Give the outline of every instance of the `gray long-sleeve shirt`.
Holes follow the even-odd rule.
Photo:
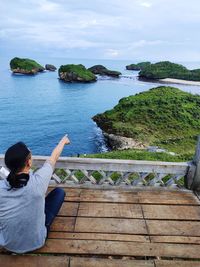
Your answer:
[[[49,182],[53,172],[53,168],[48,161],[44,163],[43,167],[38,170],[34,173],[30,171],[30,178],[26,186],[18,189],[13,189],[9,191],[7,190],[10,188],[9,184],[6,179],[0,181],[0,247],[4,247],[8,250],[18,253],[23,253],[34,250],[43,246],[44,245],[47,233],[45,225],[45,194],[47,190]]]

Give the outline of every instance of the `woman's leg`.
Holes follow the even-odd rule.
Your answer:
[[[51,225],[54,219],[58,213],[61,207],[63,202],[64,202],[65,195],[65,191],[61,188],[55,188],[46,196],[45,201],[45,214],[46,216],[45,225],[47,228],[47,233],[48,233],[50,229],[50,225]]]

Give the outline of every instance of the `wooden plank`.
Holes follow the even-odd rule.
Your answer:
[[[200,261],[196,262],[198,261],[191,261],[175,260],[155,260],[155,267],[173,267],[171,266],[180,267],[200,267]]]
[[[169,221],[153,220],[146,220],[147,225],[149,232],[150,235],[167,235],[194,236],[200,236],[200,222],[192,221],[173,221],[167,220]]]
[[[134,204],[130,204],[110,203],[87,203],[81,202],[79,208],[78,212],[78,216],[93,217],[105,217],[132,218],[143,218],[143,214],[140,205]]]
[[[139,203],[144,204],[167,204],[195,205],[200,205],[200,201],[198,199],[193,193],[189,192],[185,192],[181,191],[177,192],[157,191],[152,192],[148,191],[140,191],[139,193],[138,191]]]
[[[54,188],[59,187],[60,187],[66,192],[65,201],[71,201],[69,202],[75,201],[75,202],[80,200],[80,194],[82,190],[78,188],[68,188],[64,187],[61,185],[57,185],[55,186],[49,186],[47,192],[48,193],[54,189]]]
[[[181,236],[150,236],[151,242],[158,243],[178,243],[182,244],[180,243],[191,244],[200,244],[200,237]]]
[[[144,221],[143,220],[133,219],[123,219],[103,218],[93,218],[77,217],[77,218],[75,226],[75,232],[92,232],[110,233],[114,233],[141,234],[147,234],[146,226]]]
[[[102,191],[96,191],[94,190],[93,192],[89,193],[85,191],[82,192],[80,196],[80,201],[83,202],[100,202],[125,203],[138,203],[138,197],[137,192],[126,192],[106,190]]]
[[[108,267],[150,267],[154,267],[154,262],[152,261],[134,260],[130,260],[112,259],[92,258],[74,257],[71,257],[70,260],[70,267],[103,267],[101,266]]]
[[[142,205],[142,208],[144,213],[144,217],[147,219],[163,219],[182,220],[200,220],[200,207],[198,206],[175,206],[169,205],[171,206],[165,205]]]
[[[16,255],[0,255],[0,267],[42,267],[40,266],[47,267],[68,267],[69,265],[69,257],[63,256],[34,256],[22,255],[24,256]]]
[[[122,241],[141,242],[150,242],[149,236],[142,235],[138,235],[120,234],[111,234],[105,233],[107,234],[97,233],[77,233],[59,232],[50,232],[49,234],[49,238],[62,239],[89,240],[103,240],[118,241]]]
[[[66,202],[79,202],[80,200],[80,196],[66,196],[64,200]]]
[[[51,226],[51,231],[73,231],[74,229],[76,218],[77,217],[56,217],[53,222]]]
[[[77,215],[79,203],[75,202],[64,202],[62,205],[60,210],[58,214],[60,216],[75,216]]]
[[[191,258],[195,258],[199,259],[200,257],[199,253],[200,249],[200,245],[172,244],[143,243],[129,242],[107,241],[81,240],[74,240],[52,239],[48,239],[44,247],[34,252],[37,253],[66,253],[80,255],[107,255],[130,256],[149,256],[168,257]]]

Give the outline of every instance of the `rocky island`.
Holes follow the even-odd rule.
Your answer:
[[[147,61],[146,62],[142,62],[135,64],[131,64],[126,66],[126,69],[129,70],[139,71],[152,64],[150,63],[152,62]]]
[[[162,80],[171,78],[172,79],[191,81],[200,81],[200,69],[189,70],[189,69],[180,64],[176,64],[168,61],[163,61],[154,64],[150,64],[150,65],[143,68],[139,73],[139,78],[141,79],[154,80]],[[166,81],[169,82],[169,81],[170,80]]]
[[[46,64],[45,67],[46,70],[52,71],[56,71],[57,68],[53,65],[51,64]]]
[[[97,115],[92,118],[103,131],[110,146],[115,149],[134,148],[144,148],[148,146],[158,146],[178,153],[182,153],[186,151],[189,153],[194,150],[196,138],[200,131],[200,96],[191,94],[172,87],[161,86],[135,95],[123,98],[118,103],[113,109]]]
[[[35,74],[39,72],[41,72],[45,70],[44,67],[35,61],[31,59],[26,58],[22,58],[14,57],[10,62],[10,67],[13,73],[26,74],[30,75]]]
[[[81,64],[77,65],[73,64],[70,64],[66,65],[61,65],[58,71],[59,77],[62,81],[67,82],[93,82],[97,80],[96,76],[90,71],[85,68],[86,67]]]
[[[118,78],[119,76],[120,74],[121,76],[121,72],[107,69],[105,66],[101,65],[95,65],[87,69],[90,71],[94,74],[103,75],[114,77]]]

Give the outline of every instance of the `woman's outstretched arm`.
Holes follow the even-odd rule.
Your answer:
[[[68,137],[67,136],[66,134],[60,141],[56,147],[54,149],[49,159],[50,163],[53,165],[51,166],[55,166],[56,163],[59,157],[62,152],[65,145],[70,144],[70,141]]]

